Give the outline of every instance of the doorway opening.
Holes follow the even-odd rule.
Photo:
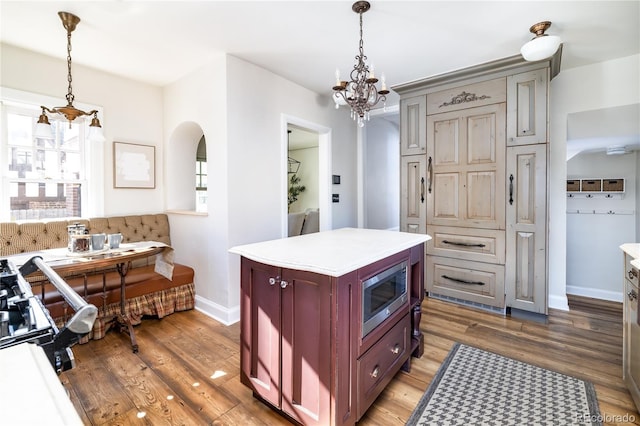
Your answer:
[[[330,181],[331,177],[331,132],[329,128],[294,117],[283,115],[282,124],[282,165],[283,186],[282,207],[283,214],[282,229],[282,236],[286,237],[331,229]]]

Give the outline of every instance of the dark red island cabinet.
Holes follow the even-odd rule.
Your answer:
[[[303,425],[353,425],[366,411],[398,371],[402,368],[408,372],[410,368],[410,356],[420,357],[423,352],[423,339],[419,326],[421,318],[420,307],[424,293],[424,242],[337,277],[303,270],[275,266],[241,257],[241,382],[252,389],[255,396],[292,421]],[[407,301],[363,338],[362,327],[362,284],[365,279],[403,261],[407,261]]]

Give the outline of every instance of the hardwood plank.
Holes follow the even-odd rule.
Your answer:
[[[239,323],[226,327],[196,310],[173,314],[161,320],[147,319],[135,328],[141,350],[133,355],[127,335],[110,331],[104,339],[73,347],[78,366],[60,376],[84,422],[89,425],[190,424],[281,426],[290,422],[253,397],[251,390],[239,382]],[[570,312],[551,310],[546,324],[514,318],[427,298],[422,305],[423,319],[420,327],[425,335],[425,350],[422,359],[412,358],[410,373],[400,372],[357,424],[371,426],[404,425],[453,345],[457,341],[594,382],[601,411],[609,420],[604,424],[614,424],[612,419],[635,418],[632,423],[640,424],[640,417],[621,378],[622,328],[622,312],[615,303],[591,303],[587,300],[572,301]],[[142,410],[146,413],[142,419],[137,417]]]

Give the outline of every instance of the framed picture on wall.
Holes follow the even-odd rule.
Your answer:
[[[146,188],[151,189],[155,188],[155,146],[118,142],[114,142],[113,147],[114,171],[114,188]]]

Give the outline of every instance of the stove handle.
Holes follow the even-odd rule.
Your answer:
[[[43,272],[60,293],[66,302],[73,308],[76,313],[65,326],[75,333],[84,334],[90,332],[97,316],[97,308],[93,305],[88,303],[76,292],[48,265],[44,261],[41,256],[34,256],[23,265],[20,269],[20,274],[27,275],[35,271],[34,265]]]

